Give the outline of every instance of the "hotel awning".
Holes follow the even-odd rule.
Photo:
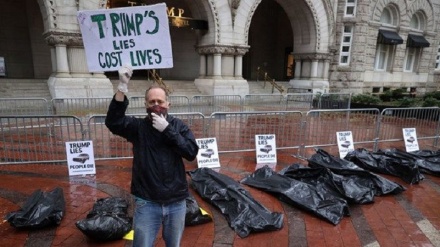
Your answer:
[[[429,47],[430,45],[430,43],[422,36],[418,35],[408,34],[407,45],[407,47]]]
[[[397,32],[393,31],[383,30],[379,30],[378,41],[379,43],[393,45],[403,44],[403,39],[401,38]]]

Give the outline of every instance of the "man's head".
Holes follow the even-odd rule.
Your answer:
[[[162,115],[166,116],[167,115],[167,111],[169,108],[170,104],[168,101],[168,94],[164,87],[154,84],[153,85],[149,87],[146,91],[145,96],[145,105],[147,109],[147,113],[150,115],[152,111],[158,115]]]

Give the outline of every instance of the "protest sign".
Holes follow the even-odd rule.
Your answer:
[[[339,150],[339,156],[342,160],[347,154],[347,153],[354,150],[354,146],[352,132],[350,131],[344,131],[340,132],[336,132],[338,148]]]
[[[96,172],[94,157],[93,146],[93,141],[77,141],[75,142],[66,142],[65,144],[67,157],[67,161],[69,176],[80,175],[95,174]]]
[[[258,168],[265,165],[269,165],[272,169],[276,164],[277,162],[276,143],[276,139],[274,134],[270,134],[266,135],[255,135],[256,157],[257,162],[257,166]]]
[[[218,153],[218,149],[217,145],[216,138],[203,138],[201,139],[196,139],[196,141],[199,147],[199,151],[197,155],[198,168],[201,168],[205,167],[210,168],[219,168],[220,166],[219,158]]]
[[[86,54],[88,67],[90,72],[109,71],[116,71],[122,66],[128,65],[135,69],[150,69],[173,68],[173,61],[169,27],[165,3],[159,3],[154,5],[96,10],[90,10],[78,11],[77,18],[80,27]]]
[[[414,151],[418,151],[419,149],[418,141],[417,138],[416,129],[414,128],[403,128],[403,134],[405,145],[406,151],[409,152]]]

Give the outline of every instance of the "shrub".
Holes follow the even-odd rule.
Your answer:
[[[424,96],[424,100],[422,106],[425,107],[439,106],[440,108],[440,100],[437,99],[433,97],[427,97],[425,98]]]
[[[387,102],[391,101],[393,97],[392,93],[393,92],[389,90],[384,92],[382,92],[384,93],[379,96],[382,101]]]
[[[437,100],[440,100],[440,91],[436,91],[432,92],[429,92],[424,95],[423,98],[425,101],[428,98],[433,98]]]
[[[354,103],[371,104],[377,104],[381,103],[381,99],[375,96],[367,94],[356,94],[358,95],[354,95],[351,100]]]
[[[397,100],[402,98],[404,97],[404,93],[406,93],[406,90],[399,88],[397,89],[395,89],[391,91],[392,99],[393,99]]]
[[[403,98],[398,100],[399,106],[402,107],[406,107],[417,106],[419,101],[417,99],[406,97]]]

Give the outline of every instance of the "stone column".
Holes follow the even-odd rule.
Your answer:
[[[295,66],[294,79],[298,79],[301,78],[301,69],[302,69],[301,67],[302,63],[301,59],[297,58],[295,58]]]
[[[204,54],[199,54],[200,60],[199,74],[199,78],[204,78],[206,75],[206,55]]]
[[[69,70],[67,56],[67,49],[65,44],[57,44],[55,45],[56,57],[56,68],[57,66],[56,75],[58,77],[69,77]]]
[[[316,59],[312,60],[311,67],[311,78],[317,78],[318,74],[318,61],[319,60]]]
[[[82,45],[81,34],[79,33],[54,32],[49,32],[45,34],[46,41],[51,47],[55,47],[55,55],[56,61],[51,62],[56,65],[55,71],[56,71],[55,77],[71,77],[69,67],[68,46],[77,46],[81,47]]]
[[[250,49],[247,47],[238,47],[240,48],[236,48],[236,54],[234,60],[234,77],[237,79],[243,79],[242,74],[242,69],[243,55]]]
[[[47,43],[52,49],[52,63],[55,71],[48,79],[48,85],[52,98],[100,97],[111,97],[114,93],[112,84],[103,72],[90,73],[86,65],[86,58],[81,36],[79,32],[78,33],[55,31],[50,31],[44,34]]]
[[[218,53],[214,53],[216,54],[213,54],[213,77],[216,78],[220,78],[221,76],[221,65],[222,67],[221,60],[222,54]]]
[[[198,53],[206,57],[206,68],[204,69],[206,72],[206,76],[201,76],[194,81],[195,84],[199,90],[203,93],[211,95],[224,94],[231,94],[245,95],[249,93],[249,86],[246,80],[242,79],[242,56],[248,51],[249,47],[247,46],[215,45],[198,46],[197,49]]]
[[[57,70],[56,57],[56,52],[54,47],[52,47],[50,48],[51,56],[51,61],[52,69],[52,73],[55,74]]]
[[[323,77],[324,79],[328,79],[329,75],[330,60],[329,59],[325,59],[324,64],[324,69],[323,73],[324,71]]]

